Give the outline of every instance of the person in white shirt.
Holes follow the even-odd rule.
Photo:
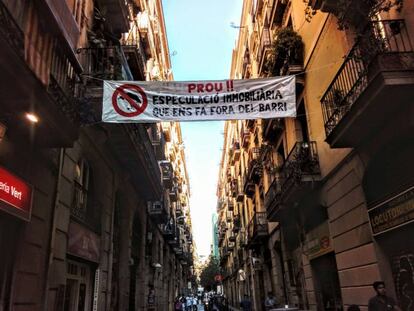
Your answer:
[[[186,311],[191,311],[193,303],[192,302],[192,297],[188,296],[186,298]]]

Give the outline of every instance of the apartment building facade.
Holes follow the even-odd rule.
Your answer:
[[[174,123],[137,125],[109,125],[99,123],[102,98],[102,80],[172,80],[172,75],[161,1],[68,0],[64,1],[0,1],[1,76],[3,100],[0,111],[0,160],[1,170],[0,241],[0,310],[125,310],[172,309],[175,296],[187,289],[192,276],[192,244],[188,205],[189,189],[183,151],[178,156],[172,151],[182,145],[179,125]],[[181,207],[183,218],[177,214]]]
[[[233,54],[231,78],[253,78],[296,74],[297,118],[226,122],[225,141],[219,181],[219,237],[222,265],[226,274],[225,283],[226,293],[235,304],[245,292],[251,296],[256,310],[263,310],[264,295],[272,290],[280,304],[315,310],[341,310],[351,304],[356,304],[366,311],[369,298],[375,294],[371,285],[375,280],[385,280],[390,295],[395,297],[404,311],[410,309],[413,248],[407,238],[413,234],[412,209],[413,166],[409,158],[413,156],[412,137],[413,44],[413,1],[404,1],[403,6],[377,11],[359,1],[246,1],[243,5],[239,36]],[[241,237],[245,233],[248,237],[244,243]]]

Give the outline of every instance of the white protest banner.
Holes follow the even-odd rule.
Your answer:
[[[259,79],[182,82],[170,81],[104,81],[104,87],[102,121],[114,123],[140,123],[164,121],[190,121],[213,120],[250,119],[296,117],[295,76],[285,76]]]

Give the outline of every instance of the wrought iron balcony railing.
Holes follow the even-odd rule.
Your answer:
[[[287,158],[285,162],[281,168],[279,179],[280,185],[280,190],[282,195],[286,194],[289,190],[294,184],[301,183],[305,177],[310,177],[312,178],[316,175],[320,175],[320,169],[316,142],[312,141],[313,142],[297,142],[294,146]]]
[[[271,41],[270,30],[268,25],[265,25],[265,27],[263,27],[261,36],[260,41],[260,45],[258,49],[257,60],[259,65],[259,69],[258,72],[261,73],[263,68],[263,66],[266,60],[266,56],[269,52],[271,47]]]
[[[281,195],[280,179],[277,175],[273,180],[265,196],[264,203],[265,208],[268,212],[274,206],[280,203]]]
[[[370,65],[377,56],[383,54],[407,53],[413,51],[413,49],[407,29],[403,20],[384,20],[371,22],[368,28],[364,34],[356,42],[343,63],[321,100],[326,134],[328,137],[330,134],[352,107],[358,98],[368,86],[373,77],[370,71]]]
[[[262,122],[262,127],[263,139],[271,144],[275,144],[277,143],[280,136],[283,133],[284,129],[284,121],[281,119],[263,119]]]
[[[90,196],[90,194],[87,189],[75,181],[74,184],[74,194],[71,207],[71,216],[79,222],[83,224],[87,227],[96,232],[100,232],[101,228],[101,206],[94,201]]]
[[[263,237],[268,235],[268,230],[267,213],[265,212],[255,212],[253,216],[249,223],[248,228],[248,236],[249,244],[253,244],[258,241],[259,237]]]
[[[82,48],[77,51],[80,56],[81,61],[84,65],[84,75],[100,79],[113,80],[133,80],[133,77],[130,71],[129,66],[121,46],[108,46],[106,47],[96,47]],[[96,82],[92,80],[91,83]]]
[[[241,137],[242,145],[245,149],[247,147],[250,142],[251,133],[250,130],[243,125],[241,129]]]
[[[233,232],[235,232],[235,233],[239,231],[241,226],[241,219],[239,215],[235,215],[237,216],[234,216],[233,221]]]

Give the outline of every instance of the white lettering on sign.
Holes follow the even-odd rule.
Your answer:
[[[0,182],[0,190],[6,192],[8,194],[10,194],[10,186],[7,185],[7,181],[6,183],[2,182]]]
[[[0,191],[2,191],[10,195],[10,194],[15,198],[19,200],[22,200],[23,193],[22,191],[18,191],[16,187],[7,185],[7,182],[0,182]]]
[[[104,81],[102,121],[114,123],[177,121],[220,120],[257,119],[296,117],[296,111],[295,76],[285,76],[256,79],[186,82],[164,81],[132,81],[128,82],[112,81]]]
[[[22,200],[22,191],[20,191],[16,190],[16,188],[12,186],[11,187],[11,192],[12,196],[13,196],[18,199],[21,200]]]

